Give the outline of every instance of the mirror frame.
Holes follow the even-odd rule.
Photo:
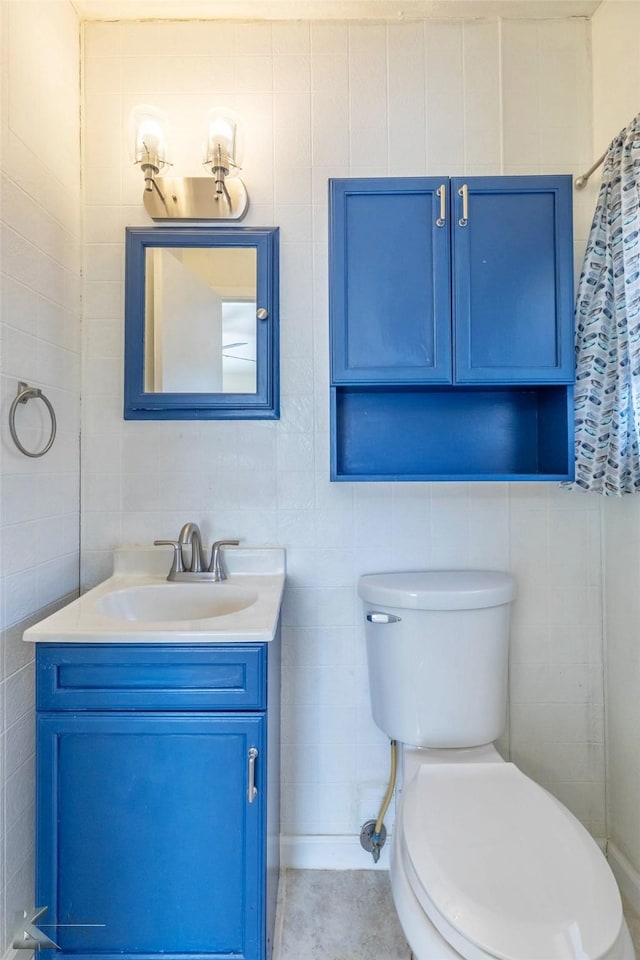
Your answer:
[[[168,419],[173,420],[202,419],[279,419],[279,350],[278,279],[279,229],[272,228],[189,226],[126,227],[124,410],[124,420]],[[145,391],[144,363],[146,250],[150,247],[167,247],[226,248],[255,247],[257,257],[257,286],[256,309],[266,309],[268,318],[256,321],[257,341],[257,393],[154,393]]]

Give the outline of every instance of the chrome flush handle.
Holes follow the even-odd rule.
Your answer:
[[[376,624],[386,624],[400,622],[402,618],[389,613],[372,611],[366,614],[367,621]]]

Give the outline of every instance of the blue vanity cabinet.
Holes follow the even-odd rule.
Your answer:
[[[37,657],[37,902],[50,908],[42,922],[65,956],[88,960],[93,957],[198,958],[212,960],[270,960],[277,884],[278,790],[278,642],[267,644],[169,646],[155,645],[38,644]]]
[[[573,472],[573,260],[571,178],[567,176],[529,176],[525,177],[420,178],[333,180],[330,186],[331,480],[570,480]]]

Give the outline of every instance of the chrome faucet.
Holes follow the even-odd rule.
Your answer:
[[[174,551],[171,568],[166,580],[177,581],[204,580],[218,582],[225,580],[226,576],[221,557],[221,547],[231,545],[235,546],[239,545],[239,540],[224,540],[216,541],[212,547],[210,563],[207,567],[203,548],[201,532],[197,524],[193,522],[187,522],[181,529],[177,540],[154,540],[154,545],[167,545],[172,547]],[[185,568],[183,546],[189,546],[191,550],[189,567]]]
[[[179,545],[189,545],[191,548],[191,559],[189,572],[195,573],[199,573],[203,571],[203,560],[202,539],[200,530],[197,524],[193,522],[189,522],[184,524],[179,534],[178,541]]]

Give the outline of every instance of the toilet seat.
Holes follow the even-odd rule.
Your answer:
[[[624,930],[621,903],[614,877],[596,843],[571,813],[511,763],[485,763],[424,764],[404,789],[400,814],[402,857],[413,892],[434,926],[461,956],[473,960],[486,957],[514,960],[598,960],[611,955]]]

